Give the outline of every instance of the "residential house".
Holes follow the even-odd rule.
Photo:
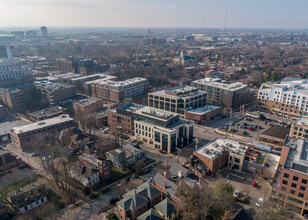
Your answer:
[[[12,205],[14,208],[19,210],[21,214],[25,214],[24,213],[33,209],[47,202],[47,197],[48,191],[45,186],[44,184],[39,181],[38,181],[19,189],[16,191],[8,193],[8,200]]]
[[[149,208],[153,208],[156,205],[162,200],[163,196],[160,190],[158,190],[155,186],[148,182],[145,183],[137,187],[137,189],[132,190],[122,196],[124,198],[117,203],[118,208],[118,212],[121,219],[136,219],[142,214],[146,212]]]
[[[0,176],[4,175],[7,172],[13,168],[16,167],[20,166],[22,163],[22,162],[21,158],[17,157],[13,155],[8,151],[1,148],[0,149]]]
[[[78,158],[83,164],[91,167],[98,170],[100,178],[104,179],[105,178],[109,176],[110,168],[110,163],[108,162],[104,159],[96,156],[97,155],[91,154],[83,154],[78,157]]]
[[[176,212],[176,210],[175,205],[173,201],[167,197],[167,198],[162,201],[154,207],[157,212],[164,219],[172,219],[174,216]]]
[[[70,167],[68,171],[70,176],[80,183],[84,186],[87,187],[91,187],[100,182],[99,174],[99,171],[96,169],[86,165],[79,161],[75,161]]]
[[[164,218],[160,216],[160,214],[152,208],[150,209],[138,217],[137,220],[164,220]]]

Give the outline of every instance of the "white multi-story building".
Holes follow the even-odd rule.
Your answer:
[[[32,71],[31,67],[26,61],[19,59],[0,59],[0,87],[4,87],[13,85],[20,82],[24,82],[31,81],[32,79]]]
[[[263,83],[259,90],[258,95],[258,101],[259,99],[258,108],[261,110],[270,110],[272,113],[280,115],[284,117],[289,117],[294,119],[299,118],[301,114],[307,114],[308,110],[308,80],[305,79],[291,78],[288,77],[279,83]]]

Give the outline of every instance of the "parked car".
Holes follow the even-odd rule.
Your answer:
[[[233,195],[236,199],[238,197],[240,193],[239,190],[235,190],[237,191],[234,191]]]
[[[264,198],[262,197],[260,197],[257,202],[256,205],[256,206],[261,207],[264,202]]]
[[[104,128],[102,132],[104,133],[108,133],[109,129],[110,128],[105,128],[105,130]]]
[[[32,155],[30,156],[35,157],[39,155],[38,152],[34,152],[30,154]]]

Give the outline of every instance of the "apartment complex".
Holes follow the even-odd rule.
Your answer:
[[[289,208],[301,215],[308,214],[308,192],[307,188],[308,184],[308,176],[307,172],[308,168],[308,141],[300,139],[296,140],[289,139],[283,147],[281,154],[280,163],[281,167],[279,172],[276,173],[275,180],[272,185],[272,191],[271,196],[282,201],[285,207]]]
[[[291,124],[290,132],[289,137],[301,139],[308,139],[308,118],[304,116],[303,116]]]
[[[228,167],[237,171],[242,172],[245,156],[248,147],[235,141],[228,139],[217,139],[217,140],[206,145],[194,151],[193,153],[208,169],[212,173],[213,173],[224,167]]]
[[[148,105],[151,107],[168,111],[180,114],[183,116],[185,115],[186,111],[204,106],[206,105],[207,93],[203,91],[200,91],[196,88],[189,86],[178,86],[180,87],[169,88],[169,89],[153,92],[148,94]]]
[[[91,59],[87,59],[75,57],[70,57],[66,59],[57,59],[56,62],[58,70],[64,73],[70,72],[75,73],[79,73],[84,75],[88,75],[89,74],[94,73],[94,66],[95,68],[94,61]]]
[[[12,58],[10,47],[8,44],[0,44],[0,59],[7,58]]]
[[[14,112],[25,112],[31,103],[32,101],[34,91],[34,87],[30,84],[26,84],[21,86],[15,87],[4,88],[0,88],[0,100],[8,107]]]
[[[71,118],[67,115],[61,115],[61,116],[44,120],[39,122],[34,123],[16,127],[13,127],[10,133],[11,139],[12,144],[19,148],[21,150],[26,150],[30,149],[35,145],[35,141],[39,142],[43,138],[48,135],[52,134],[54,132],[56,133],[64,129],[69,127],[73,127],[77,126],[77,123]]]
[[[48,81],[35,81],[35,86],[37,90],[43,98],[46,98],[49,104],[52,105],[56,105],[60,103],[60,102],[71,98],[76,95],[76,90],[75,86],[66,84],[59,83],[55,83]]]
[[[124,99],[128,97],[132,98],[133,97],[139,96],[147,92],[148,84],[147,79],[138,77],[122,81],[117,81],[106,79],[100,79],[90,82],[86,83],[91,85],[91,90],[90,94],[93,96],[109,101],[118,102],[123,102]]]
[[[263,83],[260,88],[258,94],[258,108],[261,110],[269,110],[274,114],[289,118],[298,119],[301,114],[307,114],[308,110],[308,80],[304,79],[292,78],[287,77],[279,83]]]
[[[32,70],[30,65],[24,60],[18,59],[14,59],[10,58],[12,59],[0,59],[0,87],[6,87],[14,85],[20,83],[29,82],[33,80]]]
[[[254,90],[250,88],[246,85],[242,83],[238,82],[231,83],[229,84],[219,79],[207,78],[203,79],[200,79],[192,82],[191,85],[203,91],[207,91],[207,102],[210,104],[218,105],[226,107],[229,110],[233,109],[234,110],[239,109],[241,105],[249,103],[253,101],[254,97]]]
[[[107,112],[108,118],[108,124],[111,129],[122,129],[135,136],[136,139],[152,144],[157,149],[167,152],[171,152],[175,151],[177,147],[182,147],[192,142],[193,138],[194,122],[180,119],[178,114],[172,113],[158,109],[153,108],[146,106],[133,103],[129,103]]]

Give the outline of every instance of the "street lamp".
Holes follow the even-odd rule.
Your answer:
[[[198,138],[194,138],[195,144],[195,150],[197,150],[199,142],[199,139]]]

